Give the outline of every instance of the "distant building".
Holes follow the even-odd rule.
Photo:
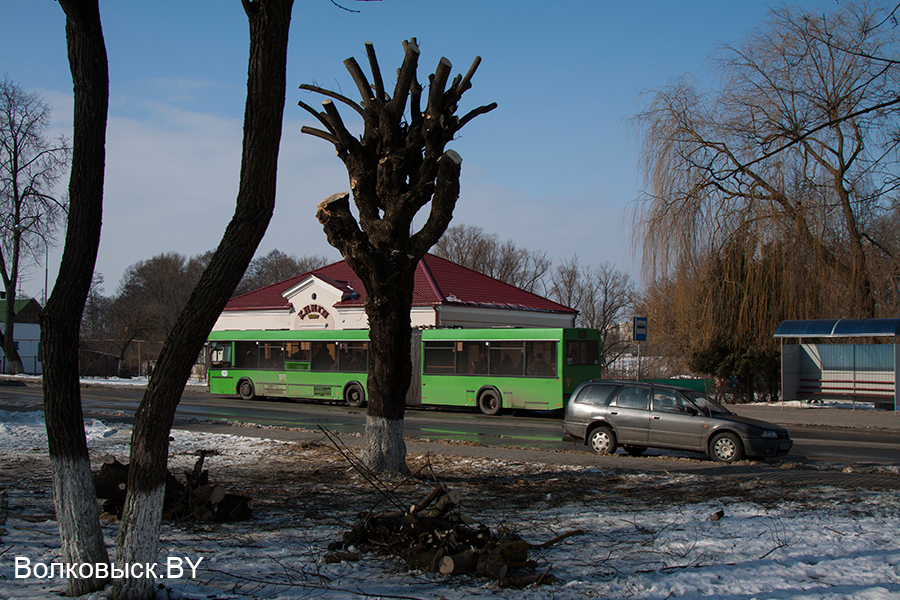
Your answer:
[[[43,308],[33,299],[20,299],[15,301],[15,309],[16,318],[14,328],[14,336],[16,347],[22,361],[25,373],[35,375],[42,374],[42,366],[40,360],[40,318]],[[0,296],[0,331],[5,332],[5,322],[4,318],[7,304],[4,292]],[[10,364],[1,346],[0,348],[0,372],[5,374],[10,372]]]
[[[520,289],[428,253],[420,262],[415,273],[413,308],[410,316],[412,327],[573,327],[578,311],[535,294]],[[344,260],[231,299],[215,324],[214,330],[233,330],[256,329],[283,330],[314,329],[325,330],[368,329],[368,322],[364,309],[365,291],[361,281]]]

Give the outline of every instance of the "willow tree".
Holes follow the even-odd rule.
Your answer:
[[[494,103],[474,109],[461,118],[456,115],[458,104],[481,60],[477,57],[465,76],[458,75],[447,88],[452,64],[442,57],[430,81],[424,111],[421,106],[423,88],[416,78],[419,50],[415,38],[403,43],[405,54],[392,95],[386,90],[372,43],[365,44],[373,80],[371,84],[355,59],[351,58],[344,62],[362,98],[359,103],[337,93],[310,84],[300,88],[326,96],[321,113],[301,101],[299,105],[316,117],[325,130],[303,126],[302,131],[332,143],[348,172],[350,187],[359,218],[351,212],[349,192],[332,195],[318,205],[317,216],[331,245],[337,248],[363,283],[366,293],[365,308],[370,330],[370,360],[367,384],[369,394],[365,435],[361,452],[364,465],[375,471],[407,472],[403,427],[405,400],[411,377],[410,348],[411,331],[410,320],[415,271],[419,261],[446,230],[459,195],[460,155],[444,148],[468,121],[497,107]],[[364,130],[360,138],[350,134],[332,100],[345,104],[363,118]],[[421,228],[413,233],[413,218],[430,202],[430,213]]]
[[[827,316],[874,317],[878,311],[873,283],[873,262],[896,250],[880,242],[872,225],[891,211],[897,179],[898,118],[896,84],[900,63],[875,58],[893,55],[893,40],[875,12],[862,5],[852,5],[828,16],[784,8],[772,12],[769,19],[738,46],[725,46],[713,57],[722,79],[717,89],[704,89],[695,81],[684,77],[655,93],[635,122],[643,131],[643,167],[649,186],[636,211],[636,228],[642,233],[645,268],[650,278],[669,274],[676,265],[694,264],[711,255],[733,256],[743,264],[724,270],[747,278],[721,283],[749,290],[760,283],[779,285],[778,296],[801,299],[807,292],[794,277],[767,276],[746,265],[764,268],[772,263],[757,259],[776,247],[795,245],[802,251],[783,254],[786,261],[807,261],[790,267],[780,266],[781,273],[814,272],[818,295],[827,296],[839,290],[842,313]],[[785,306],[783,318],[826,316],[803,314],[804,305]],[[740,310],[748,305],[737,304],[729,310]]]

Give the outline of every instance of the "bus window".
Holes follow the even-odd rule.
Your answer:
[[[557,357],[556,342],[550,341],[535,341],[531,342],[526,342],[526,355],[528,359],[525,374],[529,376],[544,377],[555,377],[557,374]]]
[[[368,342],[360,341],[347,342],[339,342],[340,354],[339,370],[346,372],[368,372]]]
[[[524,346],[523,342],[517,341],[495,341],[490,343],[490,369],[492,374],[503,375],[522,375],[524,371]]]
[[[259,346],[259,368],[270,370],[284,370],[284,350],[282,342],[262,342]]]
[[[599,364],[599,346],[596,340],[566,340],[566,364],[569,366],[593,366]]]
[[[311,364],[311,369],[315,371],[332,371],[337,370],[336,351],[336,343],[324,341],[313,341],[311,344],[312,355]]]
[[[285,345],[285,361],[304,362],[308,362],[310,359],[310,342],[288,341]]]
[[[456,373],[461,374],[477,374],[482,375],[488,373],[488,360],[487,343],[482,341],[461,341],[457,343],[457,355]]]
[[[423,370],[424,374],[430,374],[443,375],[455,373],[454,343],[442,341],[430,341],[423,344]]]
[[[235,341],[235,355],[234,362],[236,368],[251,369],[257,369],[259,365],[258,360],[258,346],[256,341]]]
[[[211,342],[209,345],[209,359],[211,368],[222,369],[232,368],[232,342]]]

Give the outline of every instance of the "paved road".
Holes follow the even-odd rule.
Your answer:
[[[754,405],[733,407],[736,412],[787,426],[796,440],[787,468],[784,462],[720,465],[704,460],[673,460],[673,453],[649,451],[650,456],[635,458],[624,455],[601,457],[589,453],[574,443],[562,443],[553,432],[558,431],[559,419],[539,417],[494,420],[497,426],[488,425],[482,416],[470,413],[436,413],[429,411],[411,411],[406,418],[409,451],[565,465],[658,472],[688,472],[714,477],[753,478],[811,484],[844,485],[900,489],[900,475],[895,474],[900,462],[900,414],[885,411],[813,408],[794,408]],[[199,430],[289,440],[325,440],[324,434],[316,430],[319,423],[338,433],[349,446],[357,445],[360,437],[346,434],[359,433],[364,425],[364,412],[343,407],[277,402],[222,401],[202,392],[187,392],[182,402],[176,427],[187,430]],[[142,390],[91,387],[83,390],[86,408],[110,418],[128,421]],[[13,405],[40,405],[40,388],[13,388],[2,386],[0,390],[0,408]],[[847,460],[847,449],[859,445],[883,453],[883,460],[874,461],[895,467],[877,468]],[[238,421],[250,421],[279,428],[257,429],[188,421],[208,417],[213,413]],[[473,440],[471,435],[460,433],[471,427],[479,429],[476,440],[482,444],[463,445],[426,440]],[[836,468],[807,458],[809,448],[815,448],[816,459],[844,463]],[[701,456],[685,453],[680,457],[697,459]]]

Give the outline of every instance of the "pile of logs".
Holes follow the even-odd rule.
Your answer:
[[[344,533],[342,540],[329,545],[325,561],[358,560],[362,557],[351,549],[376,551],[400,557],[412,568],[447,574],[467,573],[500,581],[501,587],[521,587],[558,581],[547,569],[538,573],[533,572],[541,565],[535,561],[528,559],[528,550],[545,548],[567,537],[581,533],[576,531],[559,536],[543,544],[533,545],[514,534],[499,534],[459,512],[460,493],[440,484],[420,502],[404,510],[362,514],[350,531]]]
[[[193,469],[185,472],[185,483],[183,484],[167,470],[163,507],[164,518],[175,519],[193,519],[201,521],[228,522],[247,520],[251,517],[250,497],[228,493],[223,486],[210,483],[207,470],[203,468],[206,451],[201,451]],[[103,510],[120,518],[124,507],[127,488],[128,465],[122,463],[112,456],[106,456],[99,471],[92,473],[97,497],[104,500]]]

